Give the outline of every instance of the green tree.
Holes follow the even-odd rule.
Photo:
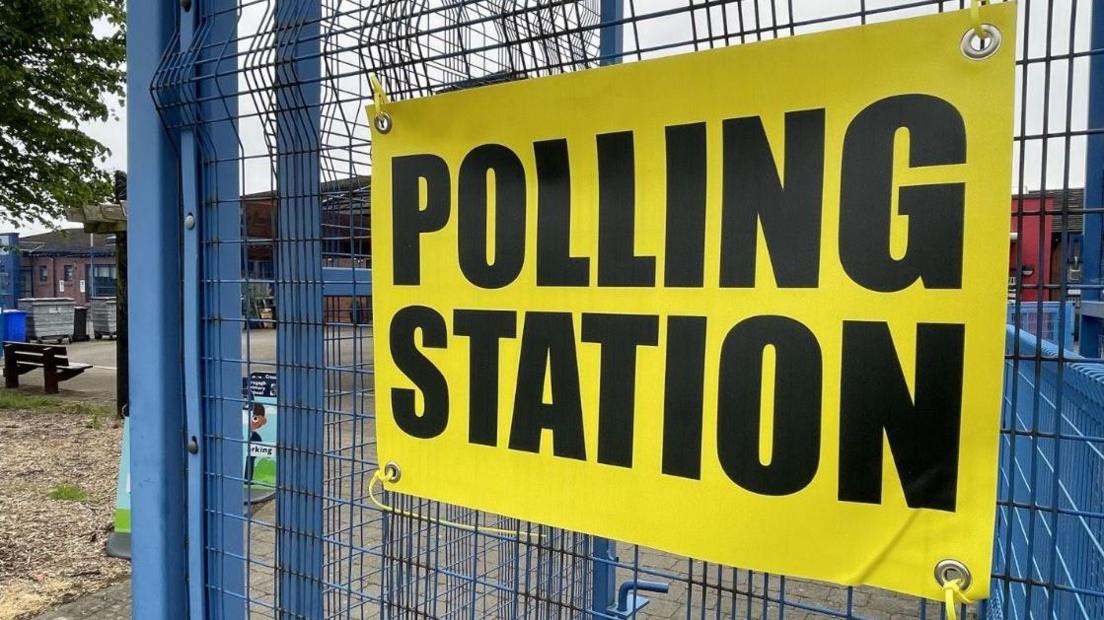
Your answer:
[[[81,122],[108,119],[111,113],[106,101],[124,95],[125,29],[124,0],[0,0],[0,218],[13,223],[30,222],[48,223],[70,209],[109,199],[112,185],[108,174],[98,166],[106,160],[108,149],[78,129]]]

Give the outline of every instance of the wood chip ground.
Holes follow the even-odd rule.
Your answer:
[[[68,406],[53,412],[46,410],[0,410],[0,620],[15,620],[28,617],[52,606],[99,589],[129,575],[129,562],[105,556],[104,542],[112,530],[116,482],[122,427],[113,416],[99,415]],[[60,485],[73,485],[88,495],[81,501],[54,500],[48,495]]]

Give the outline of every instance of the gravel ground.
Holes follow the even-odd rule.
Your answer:
[[[112,530],[115,488],[122,429],[108,407],[38,397],[34,408],[0,408],[0,620],[13,620],[28,617],[47,608],[102,588],[129,575],[130,563],[104,555],[104,542]]]

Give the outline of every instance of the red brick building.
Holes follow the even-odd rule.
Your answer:
[[[370,267],[370,212],[371,178],[366,176],[348,178],[321,184],[320,248],[324,267]],[[244,215],[244,226],[248,247],[246,254],[245,274],[252,280],[265,281],[273,279],[274,261],[274,244],[277,237],[277,204],[275,192],[269,191],[242,196]]]
[[[319,252],[323,268],[371,268],[370,202],[371,198],[371,177],[362,176],[321,183]],[[243,275],[248,283],[244,290],[243,310],[249,318],[256,318],[258,305],[269,309],[275,305],[273,282],[276,278],[277,232],[279,224],[278,203],[275,192],[268,191],[242,196],[245,234],[247,247],[244,258]],[[342,322],[347,321],[366,322],[371,299],[366,295],[358,298],[326,295],[324,312],[327,321]]]
[[[81,228],[72,228],[19,238],[19,249],[21,256],[21,277],[17,297],[67,297],[75,300],[78,305],[89,305],[92,296],[115,296],[116,288],[115,240],[113,235],[84,233]]]
[[[1009,286],[1019,284],[1022,299],[1033,301],[1039,299],[1047,300],[1058,299],[1058,293],[1065,270],[1065,283],[1075,285],[1081,281],[1081,246],[1084,215],[1082,210],[1084,197],[1082,188],[1065,191],[1033,192],[1013,197],[1011,205],[1011,227],[1012,237],[1009,256]]]

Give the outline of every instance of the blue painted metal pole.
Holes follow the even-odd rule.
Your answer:
[[[203,566],[206,582],[217,586],[206,590],[209,617],[225,620],[236,620],[247,616],[246,549],[242,518],[245,506],[242,411],[243,374],[242,359],[242,230],[238,116],[238,97],[237,0],[196,0],[191,11],[198,11],[197,37],[202,36],[192,48],[197,57],[196,78],[199,100],[199,124],[195,130],[198,155],[199,197],[193,207],[201,240],[198,249],[203,279],[196,288],[201,298],[188,301],[201,304],[203,316],[199,331],[201,341],[185,340],[185,352],[196,358],[194,366],[201,369],[200,410],[205,435],[202,440],[204,500],[203,510],[192,510],[192,518],[202,518],[206,548],[218,550],[206,553]]]
[[[592,601],[591,608],[592,616],[596,618],[609,617],[610,610],[616,606],[616,543],[612,540],[595,536],[592,540]],[[623,51],[623,25],[624,9],[623,0],[601,0],[599,56],[601,65],[621,63]]]
[[[611,539],[599,537],[593,537],[591,554],[592,560],[592,599],[591,610],[593,618],[606,618],[611,617],[611,610],[615,609],[617,592],[616,577],[616,543]]]
[[[131,259],[128,274],[130,307],[142,309],[129,315],[129,333],[141,335],[142,346],[130,347],[131,477],[133,532],[133,614],[134,618],[183,619],[187,612],[185,554],[185,442],[182,404],[180,256],[176,158],[151,96],[150,87],[160,59],[173,34],[176,20],[176,2],[130,2],[127,14],[127,116],[129,227],[127,250]]]
[[[205,596],[207,579],[204,517],[205,475],[207,446],[203,440],[205,435],[200,396],[202,322],[201,297],[200,239],[202,235],[199,158],[195,126],[187,125],[179,131],[181,212],[194,223],[183,227],[182,234],[183,271],[182,286],[182,330],[184,403],[186,432],[189,442],[195,441],[197,449],[189,453],[187,468],[188,543],[187,548],[189,617],[195,620],[206,618],[207,609]],[[180,7],[179,11],[178,50],[184,56],[194,43],[197,13]],[[185,96],[192,100],[197,95],[196,87],[188,86]]]
[[[279,390],[280,423],[277,430],[276,564],[279,572],[278,603],[281,618],[323,618],[323,572],[324,418],[323,275],[321,249],[321,198],[320,175],[321,113],[320,0],[277,0],[274,15],[276,38],[275,88],[277,163],[277,234],[276,245],[277,371]]]
[[[1090,59],[1089,85],[1088,128],[1098,131],[1104,129],[1104,56],[1100,52],[1104,47],[1104,0],[1094,0],[1092,7],[1092,28],[1090,49],[1097,51]],[[1104,213],[1085,213],[1083,241],[1083,283],[1091,285],[1100,285],[1104,259],[1102,244],[1104,233]],[[1089,209],[1099,209],[1104,207],[1104,133],[1088,134],[1085,181],[1084,208]],[[1083,357],[1099,357],[1100,337],[1104,330],[1104,318],[1083,315],[1080,336],[1079,352]],[[1082,294],[1085,300],[1098,301],[1102,298],[1100,290],[1084,290]]]
[[[600,21],[601,25],[599,49],[600,63],[604,65],[621,63],[623,51],[623,25],[624,9],[623,0],[601,0],[600,13]]]
[[[200,339],[201,321],[200,298],[202,290],[199,251],[201,225],[195,223],[201,213],[199,191],[200,187],[199,152],[195,137],[195,127],[189,126],[180,129],[180,191],[181,213],[192,218],[193,226],[184,226],[182,234],[183,272],[181,291],[183,319],[182,328],[183,363],[181,367],[184,377],[184,432],[190,442],[194,440],[198,450],[190,451],[188,458],[188,598],[189,617],[198,620],[205,618],[204,594],[206,581],[203,512],[205,446],[201,446],[203,435],[203,418],[200,408]],[[181,9],[179,15],[179,29],[178,50],[182,55],[190,49],[195,35],[195,13]],[[193,86],[188,95],[193,98],[196,92]]]

